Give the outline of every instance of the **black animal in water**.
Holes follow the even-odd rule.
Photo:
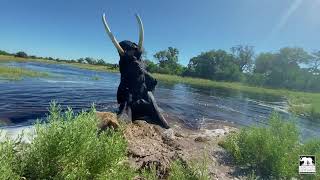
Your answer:
[[[118,88],[117,95],[117,101],[119,105],[119,110],[118,114],[126,113],[131,112],[132,121],[140,119],[143,119],[150,123],[157,124],[165,128],[170,128],[167,122],[160,112],[158,107],[153,96],[152,92],[157,84],[157,80],[154,78],[146,71],[143,63],[141,57],[143,50],[144,29],[140,17],[136,15],[140,30],[139,37],[139,44],[126,40],[119,43],[118,42],[111,32],[103,13],[102,19],[107,33],[113,43],[117,49],[120,57],[119,65],[121,76],[121,80]]]

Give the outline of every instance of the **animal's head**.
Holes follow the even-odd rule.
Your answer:
[[[133,42],[126,40],[119,43],[112,33],[109,27],[105,17],[105,14],[103,14],[102,17],[103,22],[105,27],[105,29],[109,37],[116,48],[120,56],[120,58],[123,58],[133,56],[137,58],[138,59],[140,59],[143,49],[144,31],[143,25],[141,19],[137,14],[135,15],[138,22],[139,28],[139,43],[137,44]]]

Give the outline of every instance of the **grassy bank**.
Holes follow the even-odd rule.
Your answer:
[[[12,56],[6,55],[0,55],[0,63],[3,62],[37,62],[50,63],[54,63],[54,61],[47,60],[43,59],[31,58],[24,58]]]
[[[39,72],[31,70],[30,70],[23,68],[16,67],[0,66],[0,79],[11,80],[20,80],[24,77],[49,77],[49,74],[44,72]]]
[[[110,129],[98,134],[98,126],[99,122],[95,114],[94,108],[87,112],[82,112],[77,115],[70,109],[62,114],[61,109],[57,104],[52,103],[49,114],[47,118],[48,124],[36,124],[35,129],[35,135],[30,135],[31,143],[27,144],[17,140],[6,140],[0,143],[0,179],[102,179],[133,179],[138,176],[142,179],[158,180],[156,172],[152,168],[143,170],[142,172],[136,170],[129,166],[127,162],[127,143],[123,133],[123,126],[117,131]],[[188,168],[178,161],[172,164],[169,179],[210,179],[208,178],[203,178],[203,174],[194,169]]]
[[[289,102],[289,110],[294,113],[298,115],[303,115],[315,120],[320,120],[320,93],[310,93],[304,92],[292,91],[281,89],[272,89],[260,87],[255,87],[246,85],[241,83],[233,82],[220,82],[202,79],[197,78],[183,77],[171,75],[159,74],[152,74],[161,81],[169,83],[180,83],[203,87],[222,88],[237,90],[250,93],[267,94],[278,96],[282,96],[287,98]]]
[[[96,71],[102,71],[113,72],[113,73],[120,72],[116,69],[114,69],[110,67],[106,66],[98,65],[85,64],[77,63],[65,63],[63,64],[68,64],[75,67],[83,69],[93,70]]]
[[[0,63],[3,62],[3,63],[8,62],[36,62],[52,64],[59,64],[70,65],[78,68],[91,70],[98,71],[117,72],[119,71],[108,66],[99,65],[95,65],[79,63],[72,63],[60,62],[52,60],[41,59],[31,58],[23,58],[12,56],[4,55],[0,55]]]
[[[320,158],[320,139],[315,139],[304,141],[302,145],[299,141],[299,130],[294,122],[282,120],[278,114],[274,114],[270,117],[269,122],[270,126],[266,127],[252,127],[244,128],[239,132],[229,135],[224,142],[220,143],[226,150],[230,152],[234,159],[236,164],[246,171],[251,172],[263,179],[290,179],[294,178],[303,179],[320,179],[320,167],[316,166],[316,175],[299,175],[298,171],[299,161],[299,155],[316,155],[316,160]]]

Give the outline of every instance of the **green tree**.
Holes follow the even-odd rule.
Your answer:
[[[5,51],[1,50],[0,51],[0,55],[11,55],[11,54]]]
[[[168,65],[173,64],[178,62],[178,56],[179,52],[177,48],[170,47],[169,46],[167,50],[164,50],[157,52],[154,56],[159,62],[160,67],[164,68]]]
[[[261,77],[266,77],[265,81],[266,85],[274,87],[290,88],[299,89],[305,88],[309,81],[307,78],[309,76],[308,72],[301,68],[300,64],[304,63],[305,64],[309,62],[311,56],[305,51],[301,48],[293,48],[287,47],[279,50],[279,52],[273,53],[261,53],[256,59],[254,72],[262,75]]]
[[[311,57],[308,52],[306,52],[303,48],[295,47],[284,47],[286,48],[281,48],[279,53],[281,60],[288,64],[292,64],[297,65],[300,63],[308,63]]]
[[[303,63],[307,63],[310,57],[308,53],[301,48],[293,48],[288,47],[280,49],[278,56],[277,61],[275,61],[274,67],[272,72],[270,75],[270,79],[269,83],[273,86],[288,88],[297,88],[297,84],[294,84],[300,79],[301,79],[302,72],[300,67],[299,64]]]
[[[17,52],[15,56],[18,57],[27,58],[28,57],[27,53],[23,52],[24,51],[20,51],[18,52]]]
[[[255,60],[255,64],[254,73],[257,73],[269,75],[272,71],[273,65],[274,67],[275,62],[277,59],[277,55],[273,53],[269,53],[270,52],[266,53],[261,53],[257,56]]]
[[[144,65],[145,63],[146,70],[152,73],[158,72],[159,68],[154,62],[147,59],[145,60],[144,61]]]
[[[237,45],[239,46],[232,47],[231,50],[232,53],[235,58],[238,65],[242,72],[250,72],[252,69],[253,64],[254,50],[253,46],[243,45]]]
[[[84,63],[85,62],[84,58],[80,58],[76,61],[79,63]]]
[[[106,65],[106,63],[103,59],[99,59],[96,64],[99,65]]]
[[[92,65],[97,64],[97,62],[94,58],[88,57],[87,57],[84,59],[86,63],[87,62],[89,64],[94,64]]]
[[[189,76],[193,76],[207,79],[218,80],[234,81],[238,81],[242,80],[243,76],[243,75],[233,55],[226,52],[227,51],[221,50],[210,50],[212,51],[205,52],[191,59],[188,65],[187,71],[186,71],[185,75]]]
[[[179,52],[177,48],[169,47],[167,48],[169,49],[160,51],[155,54],[154,53],[154,57],[159,63],[159,72],[161,73],[168,74],[172,74],[181,75],[183,70],[183,66],[178,63],[178,58]]]
[[[315,51],[317,52],[313,52],[311,58],[309,62],[310,67],[311,66],[310,70],[315,73],[315,72],[319,72],[320,62],[320,51]]]

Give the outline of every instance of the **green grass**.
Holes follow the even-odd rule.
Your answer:
[[[86,64],[76,63],[65,63],[63,64],[68,64],[75,67],[82,69],[86,69],[91,70],[98,71],[115,72],[113,73],[120,72],[116,69],[114,69],[112,68],[107,66],[97,65]]]
[[[39,72],[31,70],[26,69],[24,68],[16,67],[0,66],[0,79],[11,80],[20,80],[24,77],[49,77],[49,74],[44,72]]]
[[[299,141],[299,131],[294,122],[281,119],[279,115],[274,114],[269,118],[270,126],[266,127],[250,127],[241,129],[240,132],[229,135],[221,144],[233,157],[237,165],[246,169],[263,178],[272,179],[289,179],[293,177],[306,177],[298,174],[299,159],[299,155],[316,155],[316,159],[320,159],[320,139],[307,141],[302,144]],[[318,179],[320,178],[320,167],[317,165],[317,174],[314,176],[309,176]]]
[[[194,179],[203,180],[210,180],[211,178],[209,175],[208,168],[208,164],[206,164],[206,161],[208,157],[205,157],[203,161],[203,162],[194,163],[191,167],[189,167],[184,163],[180,160],[172,161],[170,169],[171,169],[170,174],[168,178],[170,180],[196,180]]]
[[[202,87],[221,88],[236,90],[249,93],[264,94],[286,97],[289,103],[289,111],[290,111],[298,115],[302,115],[315,120],[320,120],[320,93],[312,93],[293,91],[282,89],[275,89],[249,86],[242,83],[232,82],[219,82],[210,80],[195,78],[176,76],[172,75],[158,74],[153,74],[157,79],[163,82],[172,83],[181,83],[196,86]]]
[[[0,55],[0,63],[17,62],[40,62],[44,63],[53,64],[57,63],[57,62],[49,60],[42,59],[36,58],[24,58],[12,56],[6,55]]]
[[[32,140],[30,144],[21,142],[21,138],[14,140],[8,139],[0,143],[0,179],[8,180],[25,178],[28,179],[99,179],[103,180],[108,179],[132,179],[137,176],[144,177],[148,179],[158,179],[155,169],[146,169],[141,172],[132,169],[125,160],[127,159],[127,142],[123,135],[123,127],[116,131],[109,129],[99,134],[97,127],[99,122],[95,114],[95,110],[93,107],[90,111],[82,112],[76,114],[70,109],[64,112],[61,111],[61,107],[53,102],[50,108],[50,112],[47,118],[48,123],[44,124],[37,123],[35,126],[35,133],[27,136]],[[180,174],[180,170],[191,175],[192,179],[202,179],[204,173],[199,174],[197,169],[191,169],[184,166],[179,162],[174,162],[171,168],[170,179],[179,179],[179,177],[188,177]]]

